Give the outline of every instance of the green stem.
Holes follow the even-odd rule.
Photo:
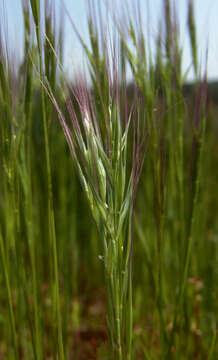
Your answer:
[[[19,354],[18,349],[17,336],[15,324],[15,320],[12,302],[12,298],[11,291],[9,276],[8,271],[6,260],[4,244],[3,239],[1,233],[0,234],[0,248],[2,261],[4,278],[5,278],[6,289],[7,291],[8,303],[10,318],[10,322],[11,328],[12,338],[14,349],[14,355],[16,360],[19,360]]]
[[[53,203],[53,196],[51,175],[50,154],[49,142],[48,135],[48,128],[46,114],[46,108],[45,91],[42,83],[41,86],[42,107],[43,119],[43,124],[45,144],[46,164],[47,176],[48,198],[48,208],[49,230],[49,239],[52,246],[54,272],[55,290],[53,302],[55,305],[55,309],[57,320],[58,341],[59,349],[60,360],[64,360],[65,356],[64,355],[64,351],[62,335],[62,329],[60,309],[59,288],[58,268],[57,251],[56,236]],[[40,48],[40,44],[38,44],[39,55],[40,59],[40,74],[41,80],[43,77],[43,72],[42,57]]]
[[[195,187],[193,201],[191,220],[191,223],[189,232],[186,252],[185,259],[184,267],[181,284],[177,303],[173,323],[173,327],[169,344],[168,352],[169,360],[171,355],[171,349],[173,342],[175,334],[176,329],[178,325],[178,318],[181,307],[183,303],[183,300],[187,284],[188,274],[191,258],[191,253],[193,241],[195,227],[197,218],[198,200],[199,191],[200,183],[200,176],[201,164],[203,148],[203,142],[205,130],[205,120],[203,116],[203,122],[202,126],[203,126],[201,139],[197,151],[197,170],[195,182]]]

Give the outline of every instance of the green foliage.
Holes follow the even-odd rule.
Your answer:
[[[13,62],[3,20],[0,26],[0,267],[0,357],[7,359],[93,359],[203,359],[214,360],[218,358],[217,331],[218,222],[216,214],[218,209],[217,180],[218,176],[216,83],[207,84],[206,75],[199,72],[198,45],[193,1],[187,1],[187,21],[195,79],[192,85],[185,83],[187,75],[182,72],[182,46],[179,35],[179,18],[172,0],[163,0],[163,18],[153,52],[140,19],[140,11],[133,17],[130,9],[122,22],[111,11],[114,28],[113,41],[102,25],[103,6],[96,10],[92,1],[87,21],[89,46],[73,25],[87,58],[91,86],[87,88],[79,77],[76,84],[70,84],[58,67],[63,58],[63,27],[58,24],[51,1],[45,1],[45,8],[40,0],[24,0],[23,5],[24,33],[24,53],[21,63]],[[127,77],[130,69],[133,82],[127,86]]]

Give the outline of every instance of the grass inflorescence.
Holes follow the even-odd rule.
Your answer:
[[[0,9],[0,266],[0,357],[7,359],[113,359],[122,360],[145,359],[211,359],[218,358],[217,337],[217,289],[218,225],[216,214],[218,208],[217,185],[217,130],[216,120],[217,106],[211,95],[206,69],[201,69],[202,60],[199,56],[199,40],[195,18],[194,0],[187,0],[187,31],[191,53],[190,66],[195,77],[192,85],[186,85],[188,72],[183,72],[183,45],[180,39],[180,18],[174,1],[162,0],[162,17],[154,40],[148,24],[144,26],[140,2],[122,2],[121,7],[111,7],[109,2],[88,1],[87,21],[88,39],[81,34],[72,20],[73,15],[65,12],[60,17],[52,0],[22,0],[24,34],[22,59],[18,60],[11,51],[10,34],[4,2]],[[72,24],[72,35],[78,38],[87,61],[86,76],[78,71],[73,82],[64,71],[64,19]],[[105,12],[109,24],[104,22]]]

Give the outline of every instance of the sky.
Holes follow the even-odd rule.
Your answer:
[[[218,79],[218,43],[217,39],[218,29],[218,22],[217,18],[218,10],[218,0],[193,0],[194,4],[198,38],[198,49],[199,57],[201,60],[203,69],[207,46],[209,50],[208,65],[208,78],[211,80]],[[23,37],[22,26],[21,0],[0,0],[0,12],[2,15],[4,2],[7,15],[8,31],[10,39],[15,56],[19,57],[22,53],[22,41]],[[88,0],[49,0],[55,3],[57,14],[64,13],[64,7],[66,9],[83,38],[88,41],[87,23],[86,22],[87,16]],[[65,29],[65,65],[68,72],[72,75],[79,67],[82,71],[85,62],[82,50],[78,40],[73,32],[69,22],[66,22]],[[141,12],[146,33],[148,30],[151,41],[155,39],[158,33],[160,21],[162,21],[162,0],[141,0]],[[191,60],[189,41],[187,34],[187,0],[176,0],[177,12],[180,23],[181,44],[183,48],[183,71],[185,72],[190,68]],[[106,0],[110,4],[111,8],[114,9],[121,4],[125,6],[127,0]],[[193,75],[192,71],[189,71],[188,79],[192,81]],[[103,14],[104,21],[107,22],[107,10]],[[97,5],[100,1],[104,5],[105,0],[93,0]],[[128,0],[131,7],[137,0]],[[149,16],[147,11],[149,6]]]

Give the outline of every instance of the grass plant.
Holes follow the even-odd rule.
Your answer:
[[[53,1],[22,0],[24,35],[21,60],[15,57],[11,45],[11,25],[7,23],[7,15],[4,0],[0,6],[0,265],[0,358],[12,360],[69,359],[113,359],[124,360],[143,359],[214,360],[218,358],[217,333],[218,222],[216,215],[218,207],[217,184],[217,102],[213,96],[206,69],[201,68],[202,60],[199,56],[200,41],[195,20],[195,1],[187,0],[187,31],[190,47],[190,68],[183,72],[183,47],[180,34],[180,18],[175,1],[162,0],[161,20],[155,36],[151,36],[150,22],[144,27],[140,1],[121,2],[121,7],[112,8],[109,2],[89,1],[87,18],[88,40],[73,23],[73,14],[64,13],[60,18]],[[73,81],[64,72],[64,21],[70,21],[73,33],[79,40],[87,62],[87,80],[77,72]],[[191,68],[194,75],[193,84],[187,85],[187,75]],[[108,24],[103,21],[106,12]]]

